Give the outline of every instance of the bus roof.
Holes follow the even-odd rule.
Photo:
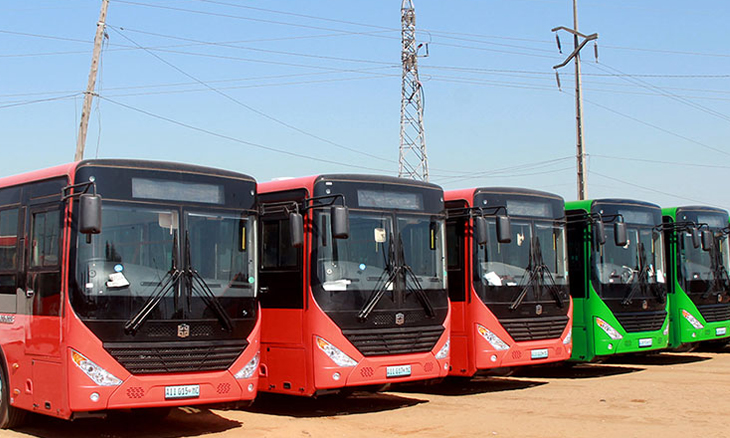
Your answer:
[[[488,193],[492,194],[526,196],[532,196],[559,200],[564,202],[563,198],[557,194],[525,188],[507,187],[477,187],[473,188],[450,190],[445,192],[445,200],[447,201],[463,199],[468,201],[471,205],[475,196],[479,194],[484,194]]]
[[[435,184],[421,181],[384,175],[364,174],[322,174],[303,177],[282,179],[259,183],[258,188],[259,193],[266,193],[299,188],[313,189],[314,185],[319,182],[324,180],[333,181],[365,182],[396,184],[443,190],[441,187]]]
[[[63,176],[72,177],[77,169],[86,166],[113,167],[122,167],[152,169],[210,174],[249,180],[256,182],[253,177],[240,173],[231,171],[189,164],[159,161],[128,159],[91,159],[56,166],[24,173],[16,175],[0,178],[0,187],[8,187],[32,181],[38,181]]]

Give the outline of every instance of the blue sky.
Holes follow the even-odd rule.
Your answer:
[[[107,35],[97,92],[104,98],[94,100],[85,157],[124,157],[188,162],[240,171],[263,181],[276,177],[341,172],[396,174],[399,142],[400,83],[400,1],[126,0],[110,1]],[[707,204],[730,208],[730,194],[725,186],[730,165],[730,54],[727,46],[730,3],[722,1],[689,2],[648,0],[644,2],[579,0],[579,25],[583,33],[599,32],[599,64],[594,62],[592,45],[583,52],[585,145],[589,156],[588,197],[627,197],[670,205]],[[425,126],[431,181],[450,189],[474,186],[518,186],[554,192],[575,200],[575,125],[572,65],[561,70],[562,93],[557,88],[552,66],[561,63],[573,44],[567,34],[560,34],[565,54],[558,53],[551,27],[573,25],[571,0],[415,0],[419,41],[429,42],[429,57],[418,59],[425,95]],[[4,1],[0,18],[0,124],[3,154],[0,170],[2,176],[72,161],[100,0]]]

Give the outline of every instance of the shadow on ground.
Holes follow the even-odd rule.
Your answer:
[[[705,361],[710,359],[710,357],[684,353],[675,353],[663,352],[665,353],[647,354],[632,354],[616,356],[608,359],[606,363],[618,364],[641,365],[653,365],[657,366],[686,364]]]
[[[693,352],[718,353],[723,354],[730,353],[730,344],[728,344],[728,341],[709,341],[705,342],[699,343],[697,347]]]
[[[297,417],[301,418],[312,417],[338,416],[356,414],[378,412],[404,408],[428,402],[428,400],[404,397],[385,393],[355,392],[346,397],[341,395],[329,395],[316,398],[290,396],[286,395],[259,393],[254,403],[246,410],[250,412],[274,415]]]
[[[131,414],[116,415],[107,419],[93,418],[68,421],[40,415],[33,415],[29,417],[26,425],[15,429],[18,432],[41,438],[66,438],[89,437],[122,438],[175,438],[192,437],[221,432],[243,426],[240,422],[222,417],[206,409],[188,408],[172,409],[169,417],[148,421],[144,417]]]
[[[469,395],[505,391],[525,389],[545,384],[548,382],[542,382],[491,376],[477,376],[471,379],[465,378],[448,378],[439,383],[433,384],[404,384],[391,387],[391,391],[410,393],[417,393],[434,395],[453,396]]]
[[[562,379],[578,379],[595,378],[639,372],[645,370],[645,368],[621,366],[616,366],[590,363],[592,364],[577,364],[573,365],[567,364],[561,364],[546,366],[523,367],[516,369],[513,376],[518,377],[549,378]]]

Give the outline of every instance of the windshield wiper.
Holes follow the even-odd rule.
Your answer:
[[[636,243],[638,247],[639,263],[638,270],[633,273],[631,278],[638,277],[638,280],[632,282],[628,293],[621,302],[622,305],[627,305],[631,304],[634,297],[640,290],[645,297],[647,294],[647,290],[651,291],[662,303],[666,298],[664,292],[663,294],[659,285],[652,285],[648,284],[649,268],[645,249],[645,245],[641,242]]]
[[[395,266],[394,258],[395,254],[393,244],[392,233],[389,237],[388,256],[385,264],[385,268],[379,277],[375,287],[374,292],[362,308],[358,315],[358,319],[363,323],[367,319],[388,288],[389,285],[393,284],[397,275],[401,268]]]
[[[166,295],[177,285],[182,273],[177,267],[178,261],[177,262],[178,244],[176,233],[173,238],[172,261],[170,269],[160,281],[146,301],[142,308],[124,324],[124,328],[125,332],[134,335],[144,323]]]
[[[546,287],[554,299],[557,305],[562,308],[564,304],[562,297],[552,274],[549,268],[544,262],[539,239],[537,236],[532,236],[530,244],[530,251],[528,265],[525,269],[526,273],[530,274],[528,279],[524,286],[516,298],[509,306],[509,310],[515,310],[519,307],[531,288],[536,292],[535,297],[538,302],[542,295],[542,288]]]
[[[724,292],[728,293],[728,289],[730,288],[730,277],[722,261],[718,245],[716,246],[714,240],[710,250],[710,261],[711,265],[710,268],[713,274],[713,277],[706,291],[702,296],[702,299],[706,299],[710,294],[719,295]]]
[[[192,268],[191,261],[191,254],[189,238],[189,233],[186,229],[185,243],[186,257],[186,265],[184,272],[189,283],[190,289],[198,293],[207,307],[213,309],[224,328],[230,333],[233,329],[233,322],[221,304],[217,297],[212,291],[203,278],[196,270]],[[199,287],[196,288],[196,283]]]
[[[405,280],[406,289],[414,293],[415,293],[425,310],[429,318],[435,317],[435,311],[417,276],[411,267],[405,261],[404,247],[400,232],[398,234],[399,257],[401,262],[401,268],[405,271],[406,275],[410,275],[416,287],[409,287],[407,279]]]

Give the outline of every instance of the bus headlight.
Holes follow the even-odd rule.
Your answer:
[[[624,337],[621,334],[606,322],[600,318],[597,317],[596,320],[597,325],[613,340],[620,340]]]
[[[253,358],[240,370],[235,374],[234,373],[234,378],[239,379],[247,379],[253,376],[254,373],[257,369],[259,365],[260,355],[258,351]]]
[[[450,348],[450,337],[449,337],[444,345],[438,352],[435,356],[436,359],[444,359],[448,356]]]
[[[341,367],[352,367],[357,366],[358,363],[353,359],[348,356],[343,352],[330,343],[319,336],[315,336],[317,346],[336,364]]]
[[[572,340],[572,328],[573,327],[569,328],[568,332],[564,340],[563,339],[563,344],[566,345],[570,344]]]
[[[71,349],[72,357],[73,362],[93,381],[100,386],[119,386],[123,381],[116,377],[73,349]]]
[[[682,308],[682,314],[685,319],[696,329],[700,329],[704,328],[704,325],[698,321],[695,317],[686,310]]]
[[[477,324],[477,330],[480,335],[486,340],[497,350],[507,350],[511,347],[503,341],[493,333],[480,324]]]

